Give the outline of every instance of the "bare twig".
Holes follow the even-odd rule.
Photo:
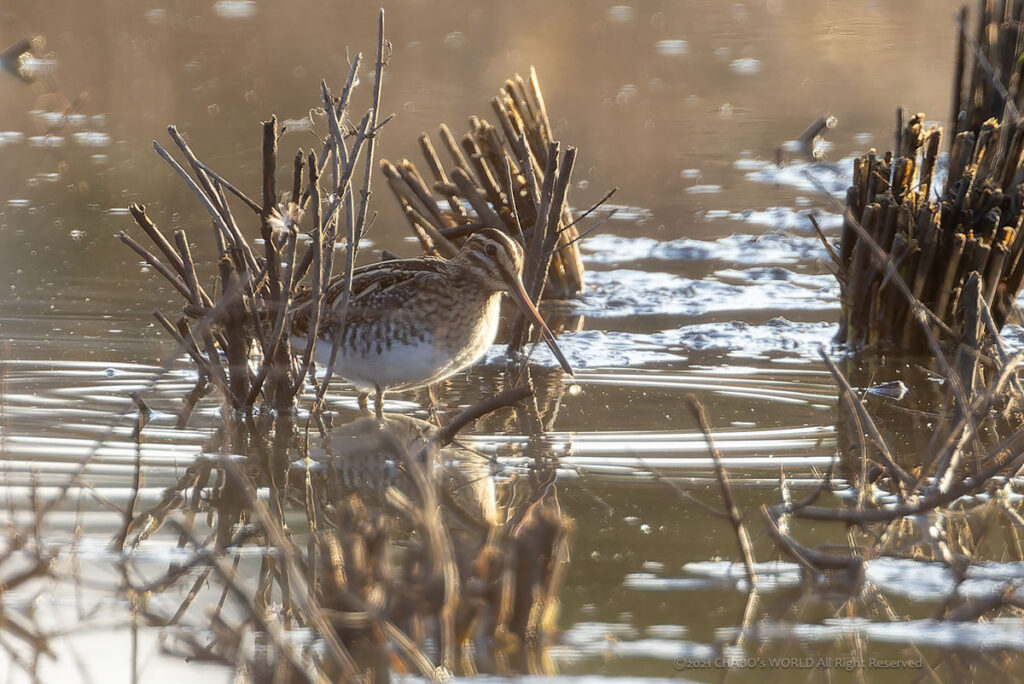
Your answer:
[[[736,535],[737,542],[743,561],[749,587],[756,587],[758,583],[751,541],[745,525],[742,520],[734,499],[728,477],[721,456],[714,441],[704,407],[694,395],[687,395],[685,399],[686,404],[697,421],[702,432],[713,460],[716,473],[728,517]]]

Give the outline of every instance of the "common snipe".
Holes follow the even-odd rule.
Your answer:
[[[456,256],[448,259],[427,256],[386,261],[355,269],[350,297],[333,372],[356,386],[363,394],[375,393],[375,410],[380,418],[384,391],[428,386],[473,365],[494,341],[498,329],[501,293],[508,293],[531,322],[537,326],[564,370],[571,374],[571,368],[520,281],[524,258],[522,246],[499,230],[486,227],[470,237]],[[340,278],[334,278],[326,291],[327,306],[320,325],[314,359],[325,368],[342,321],[334,305],[343,292],[344,284]],[[306,348],[313,306],[308,295],[298,298],[292,328],[294,347]]]

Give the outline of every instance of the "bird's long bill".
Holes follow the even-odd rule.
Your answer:
[[[510,294],[523,313],[535,325],[540,329],[547,344],[564,370],[570,375],[574,375],[574,371],[557,344],[554,335],[543,320],[539,312],[532,302],[519,278],[512,277],[507,279],[510,289]]]

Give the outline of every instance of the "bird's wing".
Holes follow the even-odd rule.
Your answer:
[[[434,257],[420,257],[422,258],[390,260],[367,265],[355,270],[352,281],[352,301],[383,295],[399,285],[439,273],[446,260]],[[342,277],[333,278],[328,288],[328,301],[340,295],[344,284]]]
[[[445,260],[437,257],[422,257],[409,259],[396,259],[373,263],[354,269],[353,274],[349,308],[357,307],[369,315],[374,311],[382,312],[394,307],[398,302],[393,301],[398,287],[416,280],[437,282]],[[307,289],[297,294],[293,299],[293,327],[303,330],[313,312],[313,293]],[[329,309],[344,292],[344,275],[335,275],[327,285],[326,299]]]

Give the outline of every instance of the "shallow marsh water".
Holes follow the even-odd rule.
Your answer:
[[[565,676],[719,679],[711,645],[739,624],[746,594],[730,527],[684,500],[658,478],[668,478],[712,505],[720,502],[704,440],[681,400],[691,392],[703,401],[745,512],[777,501],[780,468],[794,490],[810,489],[835,461],[839,447],[835,388],[817,350],[829,349],[838,313],[838,286],[823,264],[826,255],[801,212],[818,211],[825,231],[834,236],[839,222],[824,192],[843,196],[853,156],[870,146],[888,149],[897,105],[941,121],[948,116],[956,2],[733,2],[443,4],[414,1],[387,5],[387,34],[394,47],[384,89],[384,111],[397,114],[379,139],[381,158],[418,157],[416,134],[481,113],[505,77],[536,64],[558,137],[581,148],[569,201],[584,208],[614,185],[619,214],[583,245],[589,285],[559,343],[579,372],[541,446],[559,458],[561,503],[576,523],[558,623],[566,632],[552,656]],[[175,430],[173,412],[195,378],[183,361],[160,373],[171,345],[152,321],[153,309],[176,310],[177,300],[113,235],[131,227],[126,204],[140,200],[161,226],[188,229],[200,254],[211,255],[202,211],[150,146],[176,123],[203,159],[254,188],[258,178],[259,121],[275,112],[290,130],[281,140],[282,157],[317,144],[308,127],[320,77],[343,81],[347,50],[373,50],[375,12],[357,2],[278,4],[222,0],[179,3],[12,3],[1,11],[0,44],[35,34],[46,37],[53,78],[28,87],[3,73],[0,82],[0,382],[0,498],[16,520],[33,510],[32,492],[58,486],[102,437],[73,503],[52,518],[48,537],[73,540],[74,559],[102,573],[105,549],[129,492],[135,453],[129,428],[109,429],[132,406],[127,392],[142,389],[157,413],[146,433],[142,503],[155,501],[198,456],[217,421],[216,408],[202,405],[186,430]],[[994,621],[956,631],[929,619],[954,582],[941,567],[882,559],[869,566],[868,579],[913,622],[840,616],[841,600],[810,600],[796,619],[785,611],[801,594],[797,567],[784,562],[765,567],[767,612],[756,637],[737,651],[733,679],[858,678],[850,661],[938,662],[949,647],[980,653],[1024,650],[1024,626]],[[43,665],[44,682],[88,672],[94,681],[128,681],[125,619],[111,604],[75,627],[71,653]],[[935,404],[928,375],[909,358],[881,368],[854,360],[846,368],[860,387],[902,380],[916,406]],[[38,585],[3,599],[60,624],[107,600],[101,591],[41,597]],[[451,380],[439,403],[443,414],[490,394],[506,372],[497,347],[484,365]],[[838,117],[823,164],[786,154],[786,167],[776,166],[776,149],[826,111]],[[415,253],[396,204],[378,176],[372,247]],[[152,635],[143,638],[143,682],[197,675],[220,682],[227,671],[159,655]],[[466,441],[515,467],[538,443],[486,421]],[[405,393],[389,398],[387,409],[426,418],[425,397]],[[355,417],[355,394],[339,382],[331,400],[340,422]],[[1016,566],[997,564],[972,579],[975,591],[990,590]],[[907,670],[864,669],[870,681],[905,681]],[[923,447],[905,425],[901,457],[919,459]],[[759,558],[775,557],[769,539],[755,539]],[[824,532],[808,527],[808,541],[825,542]],[[767,668],[768,655],[796,658]],[[883,411],[890,399],[880,394],[870,401]],[[545,349],[536,349],[535,361],[551,364]]]

